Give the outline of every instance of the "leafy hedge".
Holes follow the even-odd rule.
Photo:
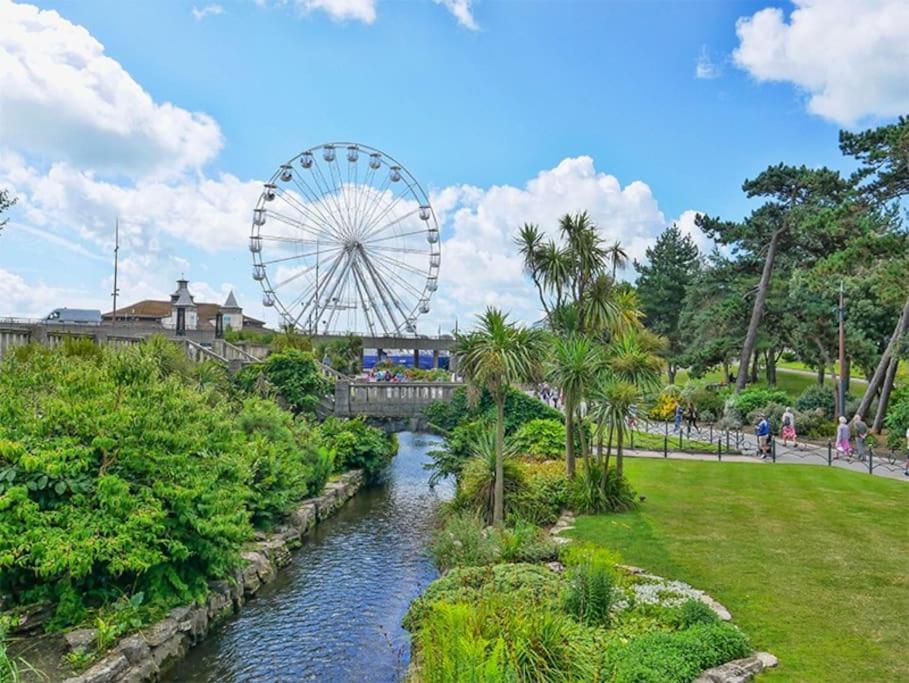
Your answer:
[[[560,458],[564,455],[566,429],[563,421],[550,419],[541,419],[537,418],[522,424],[516,431],[512,441],[515,448],[519,454],[541,459],[555,459]]]
[[[331,417],[321,424],[320,432],[325,446],[334,453],[336,471],[344,471],[352,469],[363,469],[369,479],[375,478],[378,474],[397,452],[397,437],[384,435],[382,431],[366,424],[365,418],[341,419]]]
[[[327,395],[331,389],[331,384],[320,372],[317,362],[311,353],[294,349],[289,349],[270,355],[261,363],[246,366],[235,375],[233,382],[238,389],[247,394],[256,393],[257,388],[264,380],[267,387],[272,388],[294,413],[312,413],[321,398]]]
[[[469,401],[467,387],[456,389],[449,402],[438,401],[426,407],[423,413],[429,423],[445,431],[450,431],[460,424],[481,418],[493,420],[495,413],[495,405],[490,394],[484,391],[475,402]],[[516,431],[520,426],[532,420],[543,419],[560,421],[564,418],[559,411],[545,404],[541,401],[512,387],[507,394],[505,404],[505,432],[509,435]]]
[[[142,595],[143,609],[161,608],[186,601],[205,592],[207,579],[226,576],[239,564],[242,545],[256,528],[272,525],[300,499],[318,492],[334,468],[363,467],[371,471],[388,458],[392,445],[377,431],[355,423],[320,428],[293,417],[268,399],[226,395],[224,382],[208,382],[177,346],[165,340],[157,339],[118,351],[69,344],[55,350],[34,346],[22,348],[0,366],[0,592],[19,604],[45,599],[58,605],[51,627],[62,627],[82,621],[89,609],[117,602],[124,595]],[[307,359],[292,359],[305,370],[303,382],[292,377],[288,364],[277,363],[300,406],[310,401],[304,394],[309,375]]]
[[[888,444],[891,448],[898,449],[906,448],[906,431],[909,427],[909,386],[905,386],[893,392],[888,408],[885,423],[889,431],[888,436]]]

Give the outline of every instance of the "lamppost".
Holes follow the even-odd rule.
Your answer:
[[[839,291],[839,304],[837,308],[839,333],[839,415],[845,416],[846,410],[846,394],[848,390],[848,382],[846,376],[845,333],[845,310],[844,285],[841,280]]]

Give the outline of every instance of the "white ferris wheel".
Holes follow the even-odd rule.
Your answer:
[[[416,179],[398,162],[377,149],[362,144],[336,142],[307,149],[280,166],[263,189],[254,210],[249,248],[253,259],[253,278],[263,286],[263,305],[277,309],[285,325],[311,333],[368,332],[372,334],[415,334],[417,318],[430,311],[430,298],[437,289],[441,255],[439,227],[428,198]]]

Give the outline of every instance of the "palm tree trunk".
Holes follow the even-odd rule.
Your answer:
[[[587,436],[583,419],[580,412],[580,405],[577,410],[577,422],[579,429],[579,434],[581,449],[581,455],[585,465],[585,470],[589,475],[590,470],[589,457],[589,451],[587,441]]]
[[[741,392],[746,386],[748,367],[755,345],[759,326],[762,318],[765,302],[769,288],[774,262],[780,238],[784,228],[780,228],[773,233],[769,245],[755,299],[747,333],[743,344],[735,390],[735,394]]]
[[[566,433],[566,470],[568,479],[573,479],[575,475],[575,459],[573,435],[573,409],[566,405],[564,408]]]
[[[604,458],[603,465],[601,483],[601,490],[605,498],[606,491],[610,457],[612,444],[612,435],[613,427],[610,423],[608,437],[608,445],[606,454]]]
[[[617,447],[616,470],[618,479],[621,479],[623,475],[623,440],[624,428],[619,428],[617,436]]]
[[[505,397],[503,392],[496,397],[497,420],[496,425],[496,458],[494,492],[493,520],[494,526],[501,527],[504,521],[504,412]]]

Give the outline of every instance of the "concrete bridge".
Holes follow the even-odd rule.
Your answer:
[[[456,389],[464,385],[458,382],[371,382],[345,379],[336,381],[332,407],[333,414],[338,417],[364,416],[368,418],[415,418],[420,416],[425,408],[436,401],[450,401]]]

